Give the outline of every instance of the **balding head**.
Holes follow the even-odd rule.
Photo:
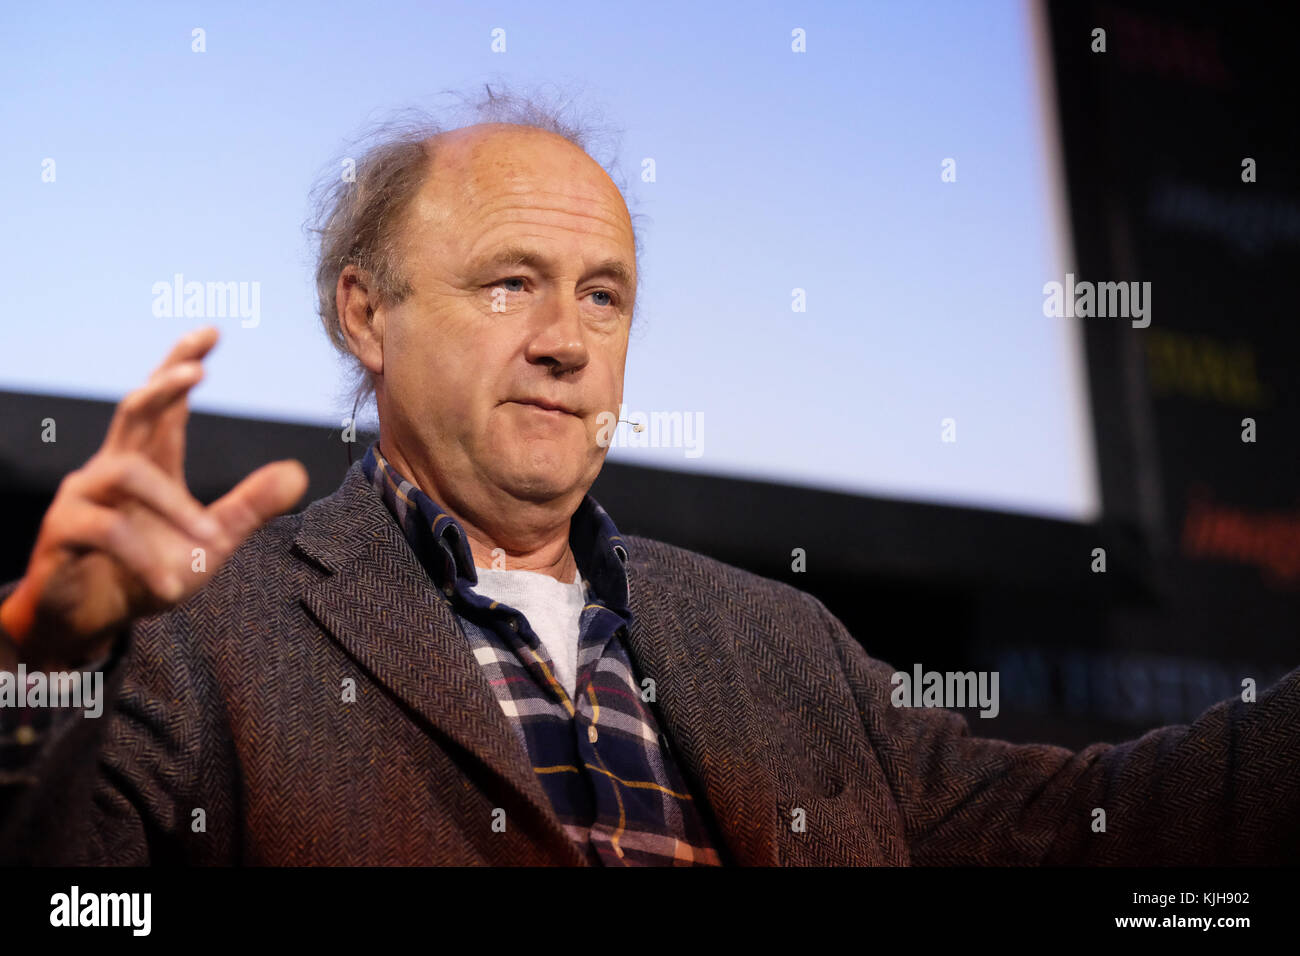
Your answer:
[[[533,127],[499,123],[481,123],[438,134],[424,141],[429,160],[424,179],[397,229],[399,257],[404,261],[415,251],[411,241],[436,245],[445,255],[458,255],[467,263],[486,249],[509,245],[500,239],[532,222],[562,223],[573,233],[592,233],[631,247],[623,279],[636,291],[636,244],[632,222],[621,193],[607,172],[580,147],[559,134]],[[476,249],[466,245],[472,226],[479,226]]]

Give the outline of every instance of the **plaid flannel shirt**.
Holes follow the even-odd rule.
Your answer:
[[[374,443],[363,460],[364,473],[392,513],[433,581],[450,600],[458,623],[566,831],[595,865],[720,865],[709,816],[675,762],[668,742],[646,702],[651,685],[641,686],[623,639],[633,620],[628,601],[627,554],[617,530],[605,511],[588,494],[573,516],[569,541],[587,594],[579,625],[578,700],[574,702],[553,675],[552,661],[523,614],[471,590],[478,580],[468,541],[458,521],[394,469]]]

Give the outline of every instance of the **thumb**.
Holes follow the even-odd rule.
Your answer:
[[[305,468],[297,460],[286,460],[268,464],[251,473],[229,492],[210,506],[209,512],[233,538],[235,547],[256,529],[272,518],[288,509],[302,497],[308,486],[308,476]]]

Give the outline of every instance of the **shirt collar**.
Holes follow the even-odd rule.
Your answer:
[[[459,522],[429,496],[402,475],[380,452],[378,442],[370,444],[362,463],[363,472],[403,530],[405,536],[436,586],[449,597],[461,587],[476,585],[478,578],[467,536]],[[569,542],[581,575],[590,583],[595,596],[608,607],[625,615],[629,613],[629,592],[626,567],[628,555],[623,539],[606,511],[588,493],[571,517]]]

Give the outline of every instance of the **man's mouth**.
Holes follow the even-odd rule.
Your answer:
[[[579,413],[562,404],[543,399],[530,399],[511,400],[511,403],[517,404],[533,408],[539,411],[557,415],[565,414],[578,416]]]

